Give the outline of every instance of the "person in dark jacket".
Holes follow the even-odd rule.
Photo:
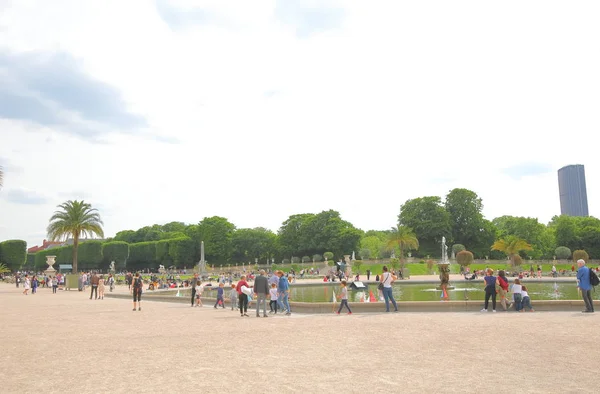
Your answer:
[[[259,317],[260,313],[260,307],[262,302],[263,308],[263,317],[267,317],[266,306],[267,302],[266,300],[269,293],[269,285],[267,277],[265,275],[265,271],[261,270],[259,275],[255,278],[254,283],[254,292],[256,295],[257,300],[256,311],[256,317]]]

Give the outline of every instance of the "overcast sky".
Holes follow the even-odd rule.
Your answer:
[[[534,216],[545,222],[560,211],[556,170],[567,164],[585,164],[590,214],[598,216],[600,162],[597,158],[600,98],[600,1],[345,1],[273,0],[269,1],[177,0],[0,0],[0,163],[5,169],[4,187],[0,192],[0,239],[24,239],[31,245],[40,244],[55,206],[69,199],[84,199],[100,210],[108,237],[121,230],[174,221],[195,223],[208,216],[225,216],[239,228],[263,226],[276,231],[288,215],[333,209],[361,229],[385,229],[395,225],[400,205],[408,199],[428,195],[444,196],[454,187],[470,188],[482,197],[487,219],[503,215]]]

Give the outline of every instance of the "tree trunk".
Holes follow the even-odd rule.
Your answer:
[[[78,252],[79,234],[74,234],[73,253],[72,251],[73,261],[72,263],[73,267],[73,273],[76,274],[78,273],[78,260],[77,262],[78,256]]]

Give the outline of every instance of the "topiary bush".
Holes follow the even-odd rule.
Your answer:
[[[587,263],[589,259],[589,257],[588,253],[584,250],[575,250],[572,255],[573,259],[574,263],[575,262],[580,259],[582,259]]]
[[[555,253],[556,258],[561,259],[569,259],[571,256],[571,251],[568,247],[562,246],[560,246],[556,248],[554,253]]]
[[[17,271],[25,264],[27,257],[27,245],[25,241],[21,240],[8,240],[0,243],[0,263],[6,264],[7,268],[12,271]]]
[[[323,255],[324,258],[329,261],[330,260],[332,260],[334,255],[332,252],[325,252]]]
[[[456,262],[462,266],[464,267],[468,266],[473,263],[474,259],[473,253],[464,249],[456,254]]]

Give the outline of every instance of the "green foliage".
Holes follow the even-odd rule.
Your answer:
[[[586,250],[590,255],[600,257],[600,220],[593,217],[575,217],[563,215],[561,216],[555,216],[550,223],[548,227],[555,233],[556,241],[556,245],[561,245],[567,247],[572,250]]]
[[[359,255],[363,260],[367,260],[370,258],[371,254],[371,250],[366,248],[359,250]]]
[[[584,250],[575,250],[572,255],[574,263],[575,262],[577,262],[577,260],[582,259],[587,263],[589,261],[589,257],[588,253]]]
[[[451,239],[456,243],[462,244],[474,250],[474,246],[480,243],[481,239],[481,233],[484,228],[484,220],[481,212],[483,207],[481,198],[479,198],[475,192],[465,189],[457,188],[450,191],[446,197],[445,208],[449,215],[451,231]]]
[[[465,246],[461,244],[455,244],[452,246],[452,250],[456,256],[459,252],[466,250]]]
[[[103,237],[104,236],[102,227],[103,223],[97,210],[89,204],[82,201],[74,201],[70,200],[58,206],[59,210],[54,213],[47,228],[47,232],[50,239],[55,241],[64,237],[72,236],[74,240],[72,266],[73,264],[73,272],[78,272],[78,246],[80,237],[87,235],[93,236],[96,235]]]
[[[491,250],[495,250],[504,253],[510,258],[514,265],[520,265],[515,263],[516,256],[520,256],[519,253],[523,251],[531,251],[532,249],[531,245],[524,240],[512,235],[510,235],[498,240],[492,245]]]
[[[141,242],[129,245],[130,254],[127,263],[127,270],[131,271],[135,271],[151,267],[156,267],[156,242]]]
[[[360,274],[360,270],[363,265],[363,261],[361,260],[354,260],[352,264],[352,266],[354,273],[359,274]]]
[[[296,273],[301,270],[300,265],[292,263],[291,265],[291,269],[295,271]]]
[[[247,261],[254,261],[257,257],[260,261],[264,261],[275,254],[276,250],[276,244],[277,236],[271,231],[261,227],[250,229],[239,229],[234,232],[232,238],[233,260],[238,262]]]
[[[191,239],[187,237],[175,239],[169,241],[169,255],[175,265],[179,267],[186,266],[193,266],[195,263],[196,247],[196,243]]]
[[[27,245],[25,241],[21,240],[8,240],[0,243],[0,263],[4,263],[10,271],[17,271],[25,264],[27,256]]]
[[[113,241],[102,244],[102,252],[104,259],[104,264],[107,268],[113,260],[115,262],[115,269],[119,271],[125,269],[128,257],[130,252],[128,243],[121,241]]]
[[[391,258],[389,264],[391,269],[395,271],[400,267],[400,259],[396,258]]]
[[[303,256],[302,259],[302,263],[307,263],[311,261],[311,258],[308,256]]]
[[[557,259],[567,259],[571,257],[571,250],[568,248],[564,246],[560,246],[556,248],[554,253]]]
[[[334,255],[332,252],[331,252],[328,251],[323,253],[323,257],[327,260],[328,260],[328,261],[333,259]]]
[[[211,264],[222,264],[227,262],[231,258],[233,251],[232,239],[235,230],[235,226],[223,217],[214,216],[205,218],[197,225],[196,232],[189,237],[198,242],[204,241],[205,245],[205,254],[206,260],[211,261]]]
[[[468,266],[473,263],[474,259],[473,253],[470,253],[472,252],[465,250],[461,250],[463,251],[459,251],[456,255],[456,261],[459,265],[464,266]]]
[[[424,256],[428,254],[435,255],[440,254],[440,244],[442,237],[451,238],[452,233],[451,228],[450,216],[448,212],[441,202],[441,198],[436,196],[428,196],[408,200],[402,205],[398,220],[399,225],[412,228],[419,242],[419,255]]]
[[[11,272],[11,268],[10,270],[7,265],[3,263],[0,263],[0,274],[9,273]]]
[[[367,257],[361,256],[363,259],[373,257],[371,258],[377,259],[381,258],[381,251],[385,249],[387,242],[387,238],[388,234],[384,234],[386,238],[383,239],[376,235],[366,236],[361,239],[360,244],[360,250],[359,255],[364,250],[369,250],[369,256]]]
[[[294,256],[291,259],[291,263],[294,264],[299,264],[301,261],[300,257]]]
[[[532,250],[523,253],[524,256],[531,257],[535,259],[544,258],[552,258],[556,243],[553,232],[549,231],[544,224],[539,223],[536,218],[503,216],[493,220],[493,224],[496,226],[499,239],[509,236],[514,236],[524,240],[532,246]]]
[[[282,262],[283,265],[287,265],[291,263],[290,259],[283,259]]]
[[[167,267],[172,265],[173,261],[171,256],[169,252],[169,246],[170,240],[161,240],[156,242],[156,261],[159,266],[161,264]]]
[[[36,254],[34,253],[28,253],[26,258],[26,262],[24,266],[22,268],[25,270],[30,271],[28,270],[33,270],[35,266],[35,258]]]
[[[399,248],[400,254],[400,258],[403,262],[404,257],[404,253],[409,250],[418,249],[419,243],[414,233],[410,228],[403,226],[399,226],[393,229],[389,236],[387,245],[388,249]]]
[[[319,254],[314,254],[312,257],[312,261],[315,262],[321,262],[323,259],[321,255]]]
[[[84,241],[79,246],[79,260],[82,270],[91,270],[98,269],[103,261],[102,248],[102,242],[98,241]]]

